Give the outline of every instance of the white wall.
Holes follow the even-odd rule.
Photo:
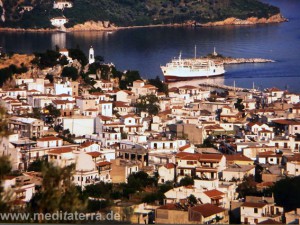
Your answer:
[[[71,134],[75,134],[76,136],[80,136],[89,134],[90,135],[94,133],[94,118],[63,118],[63,129],[69,129]]]

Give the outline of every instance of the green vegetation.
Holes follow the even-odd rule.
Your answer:
[[[32,61],[31,63],[36,65],[40,68],[43,69],[48,67],[52,67],[58,64],[59,64],[58,58],[60,57],[60,53],[56,51],[50,50],[45,51],[47,52],[41,53],[35,53],[35,57]]]
[[[66,66],[68,67],[64,67],[61,74],[62,77],[66,77],[70,78],[74,81],[78,79],[79,75],[78,71],[75,67],[69,66],[71,67]]]
[[[81,49],[77,48],[74,49],[70,48],[72,49],[68,49],[69,53],[69,56],[73,59],[75,59],[79,61],[82,66],[85,66],[88,62],[88,60],[85,54]]]
[[[136,104],[135,105],[136,109],[138,113],[144,112],[148,112],[150,116],[151,115],[157,115],[160,109],[159,103],[159,99],[153,94],[149,94],[147,95],[143,95],[139,97]]]
[[[121,75],[121,77],[120,84],[120,88],[123,89],[127,89],[128,86],[132,86],[133,82],[137,80],[141,80],[141,79],[140,75],[138,71],[134,71],[128,70],[125,74]],[[120,74],[115,73],[116,75],[120,75]]]
[[[42,169],[42,174],[43,178],[42,185],[40,189],[34,196],[29,203],[29,207],[32,212],[49,213],[54,213],[58,211],[69,212],[81,211],[85,209],[86,205],[80,198],[80,194],[77,189],[72,180],[72,176],[75,166],[73,165],[61,168],[62,167],[57,167],[49,163],[44,165]]]
[[[255,179],[253,175],[249,175],[251,176],[244,177],[243,182],[239,184],[236,190],[239,194],[239,198],[244,198],[249,195],[252,196],[250,195],[254,196],[259,194],[257,190]]]
[[[274,194],[275,202],[279,205],[284,207],[286,211],[288,211],[293,210],[297,208],[300,208],[300,194],[298,190],[299,190],[300,182],[300,176],[290,178],[288,177],[277,182],[275,184],[271,190],[275,193]]]
[[[235,108],[238,109],[239,112],[244,112],[244,108],[245,108],[242,102],[243,100],[239,98],[239,100],[238,98],[236,103],[234,103]]]
[[[220,20],[233,16],[242,19],[253,16],[260,17],[267,17],[279,13],[280,10],[276,7],[263,3],[258,0],[225,0],[221,1],[213,0],[165,0],[161,1],[153,0],[74,0],[74,7],[69,9],[64,9],[63,13],[69,20],[67,26],[83,23],[90,20],[99,21],[109,21],[119,26],[143,25],[169,23],[182,23],[190,20],[194,20],[198,22],[204,22]],[[36,1],[32,0],[27,1],[35,7],[31,12],[21,12],[22,1],[12,0],[4,0],[4,5],[6,12],[6,22],[0,25],[12,27],[33,28],[42,28],[51,27],[49,19],[58,16],[62,16],[62,11],[53,8],[53,2],[49,0],[40,0]]]
[[[47,162],[43,160],[39,159],[36,159],[38,160],[33,161],[29,166],[27,170],[30,171],[41,172],[43,168],[46,164]]]
[[[11,65],[8,67],[0,69],[0,87],[2,87],[5,82],[12,79],[14,74],[18,74],[25,73],[28,71],[28,68],[24,66],[21,66],[19,69],[18,67],[14,65]]]
[[[166,94],[168,94],[168,85],[164,83],[164,82],[160,80],[159,76],[155,76],[157,77],[154,79],[150,79],[149,78],[148,83],[158,88],[158,92],[162,92]]]
[[[186,176],[180,180],[179,185],[180,186],[185,186],[194,185],[194,179],[192,177]]]
[[[4,108],[0,106],[0,137],[4,137],[8,135],[9,135],[10,132],[8,128],[8,121],[6,112],[5,108]]]

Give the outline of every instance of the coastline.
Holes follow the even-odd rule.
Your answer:
[[[225,26],[232,25],[230,26],[244,25],[248,25],[267,24],[287,22],[288,20],[280,14],[276,14],[268,18],[263,18],[251,17],[244,20],[239,19],[234,17],[228,18],[222,21],[218,21],[205,23],[196,23],[195,21],[191,21],[180,24],[177,23],[173,24],[154,24],[139,26],[135,26],[119,27],[112,24],[108,26],[102,26],[103,21],[97,21],[99,22],[92,21],[88,21],[83,24],[78,24],[73,27],[65,29],[67,31],[62,31],[58,29],[48,28],[43,28],[37,29],[31,28],[27,29],[23,28],[18,28],[0,27],[0,32],[54,32],[62,32],[66,33],[71,32],[77,32],[96,31],[109,32],[127,29],[149,28],[162,27],[208,27]]]

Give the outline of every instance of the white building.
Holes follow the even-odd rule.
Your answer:
[[[60,138],[53,136],[46,136],[48,137],[43,137],[38,139],[37,142],[37,146],[40,147],[58,147],[63,145],[63,140]]]
[[[73,117],[63,118],[63,128],[64,130],[69,129],[69,130],[71,134],[75,134],[77,136],[90,135],[94,133],[94,118],[78,116],[79,117]]]
[[[66,94],[72,96],[72,88],[70,84],[71,83],[66,83],[64,84],[54,84],[55,94],[57,95]]]
[[[64,24],[68,22],[68,19],[64,17],[55,17],[50,20],[52,25],[56,27],[62,27]]]
[[[73,7],[73,3],[69,1],[58,0],[54,1],[53,8],[54,9],[58,9],[71,8]]]
[[[95,62],[95,58],[94,51],[93,47],[91,46],[89,50],[89,58],[88,56],[89,60],[89,64],[91,64]]]
[[[164,183],[168,181],[175,181],[175,171],[176,165],[172,163],[168,163],[158,168],[158,170],[159,178],[158,183]]]

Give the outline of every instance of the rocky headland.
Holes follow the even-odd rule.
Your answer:
[[[113,31],[123,29],[143,28],[148,27],[174,26],[193,26],[210,27],[215,26],[238,25],[248,25],[263,24],[276,23],[287,22],[288,20],[280,14],[275,15],[268,18],[263,18],[251,17],[245,20],[242,20],[234,17],[228,18],[222,21],[210,22],[202,24],[198,23],[194,21],[188,21],[184,23],[164,24],[151,25],[135,26],[121,27],[117,26],[109,21],[87,21],[82,24],[77,24],[72,27],[61,30],[56,28],[48,28],[36,29],[32,28],[28,29],[20,28],[12,28],[0,27],[0,31],[17,32],[65,32],[88,31]]]
[[[227,59],[223,59],[224,64],[235,64],[252,63],[266,63],[275,62],[275,61],[270,59],[256,58],[225,58]]]
[[[202,24],[198,23],[194,23],[197,25],[195,26],[201,26],[205,27],[216,26],[235,25],[248,25],[263,24],[276,23],[287,22],[288,20],[280,14],[276,14],[268,18],[264,18],[250,17],[244,20],[239,19],[234,17],[228,18],[222,21],[210,22]]]

